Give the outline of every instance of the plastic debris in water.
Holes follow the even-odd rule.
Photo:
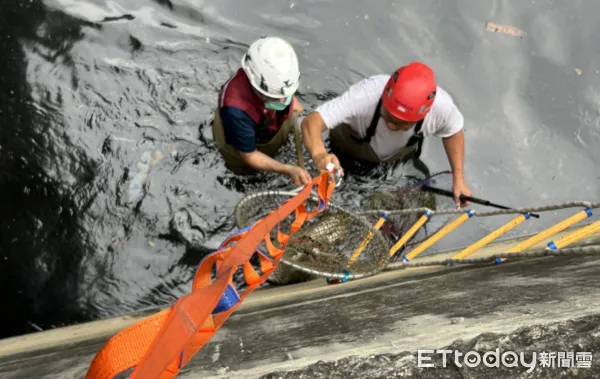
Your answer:
[[[500,32],[509,35],[520,37],[522,38],[526,33],[515,26],[498,24],[491,22],[488,21],[486,24],[486,30],[492,32]]]
[[[161,161],[165,154],[160,150],[156,150],[152,151],[145,151],[140,158],[137,165],[138,171],[131,180],[128,187],[128,204],[136,203],[144,197],[145,197],[147,189],[146,188],[147,182],[152,166]]]

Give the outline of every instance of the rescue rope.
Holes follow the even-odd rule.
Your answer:
[[[325,171],[300,192],[282,203],[279,207],[247,228],[238,231],[224,241],[218,250],[205,257],[199,264],[192,286],[192,292],[182,297],[170,308],[148,317],[123,330],[111,338],[96,355],[87,372],[86,379],[111,379],[133,369],[130,379],[172,379],[214,335],[230,315],[252,291],[264,283],[277,266],[291,236],[299,230],[303,224],[325,210],[335,186],[330,173]],[[241,266],[247,286],[241,295],[233,286],[233,276]],[[305,201],[310,197],[313,186],[317,186],[319,201],[315,210],[307,211]],[[289,235],[281,231],[281,223],[295,212]],[[260,261],[260,275],[250,262],[256,252]],[[276,247],[272,240],[271,231],[275,231]],[[212,279],[214,269],[217,277]]]

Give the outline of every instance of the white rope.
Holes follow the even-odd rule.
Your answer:
[[[534,212],[540,212],[580,207],[593,209],[600,208],[600,203],[593,203],[582,201],[575,202],[572,202],[546,206],[530,208],[515,208],[506,210],[502,210],[483,212],[477,212],[473,211],[475,217],[485,217],[510,214],[518,214]],[[432,216],[437,215],[444,215],[465,213],[465,209],[454,209],[450,210],[434,211],[425,207],[420,208],[415,208],[400,210],[377,210],[359,211],[354,212],[361,215],[374,214],[385,214],[389,216],[394,215],[405,215],[409,214],[430,212]]]

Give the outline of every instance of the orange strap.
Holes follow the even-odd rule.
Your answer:
[[[161,311],[130,326],[109,339],[93,360],[86,375],[86,379],[110,379],[134,367],[129,379],[172,379],[206,343],[212,338],[229,316],[253,290],[266,281],[279,262],[291,235],[298,231],[305,222],[324,210],[328,204],[335,185],[328,172],[324,172],[294,197],[287,200],[278,208],[249,228],[239,231],[225,240],[218,250],[205,257],[200,263],[192,285],[192,292],[180,298],[170,309]],[[233,284],[233,274],[243,265],[244,277],[248,286],[240,296]],[[310,212],[305,209],[305,202],[316,184],[319,198],[318,208]],[[295,211],[295,219],[288,235],[280,230],[279,224]],[[249,262],[255,251],[259,256],[262,275],[258,274]],[[277,226],[277,240],[281,248],[276,248],[271,240],[270,231]],[[258,247],[264,239],[270,257],[260,251]],[[216,266],[216,280],[211,280],[212,272]]]

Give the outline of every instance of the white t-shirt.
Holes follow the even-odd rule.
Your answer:
[[[317,107],[315,111],[320,113],[327,127],[331,129],[342,123],[349,124],[360,139],[365,136],[374,114],[378,102],[390,75],[377,75],[362,80],[352,86],[340,96],[328,101]],[[424,136],[448,137],[461,130],[464,124],[464,118],[449,94],[438,86],[436,97],[432,106],[425,118],[421,129]],[[371,146],[380,159],[386,159],[407,145],[409,139],[414,133],[414,126],[408,131],[392,131],[387,128],[384,120],[380,118],[375,133],[370,142]]]

